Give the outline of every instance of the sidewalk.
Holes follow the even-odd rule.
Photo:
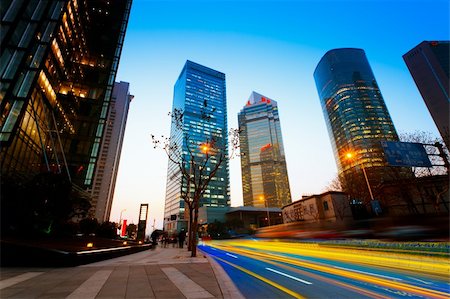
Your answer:
[[[181,249],[172,247],[164,248],[158,246],[156,249],[71,268],[45,269],[1,268],[0,297],[5,298],[99,298],[196,298],[244,298],[234,285],[221,267],[211,258],[198,251],[197,257],[192,258],[186,248]]]

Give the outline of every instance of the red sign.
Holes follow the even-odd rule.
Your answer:
[[[122,224],[121,233],[121,237],[125,237],[126,236],[127,220],[123,220]]]
[[[264,151],[270,148],[271,146],[271,144],[269,143],[261,147],[261,151]]]
[[[263,102],[270,103],[270,99],[268,99],[264,97],[262,97],[261,100]]]

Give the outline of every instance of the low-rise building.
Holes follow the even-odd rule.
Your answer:
[[[306,223],[331,222],[346,222],[353,219],[352,213],[349,200],[347,194],[337,191],[330,191],[317,195],[305,196],[301,199],[283,207],[282,210],[283,223],[297,222],[302,221]]]

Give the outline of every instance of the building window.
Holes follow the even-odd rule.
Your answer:
[[[323,207],[325,211],[329,210],[328,202],[326,201],[323,202]]]

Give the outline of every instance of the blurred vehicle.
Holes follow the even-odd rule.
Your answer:
[[[401,226],[397,226],[389,227],[387,229],[376,234],[376,237],[380,238],[396,240],[417,240],[426,238],[432,235],[432,229],[423,226],[415,225],[405,225]]]

